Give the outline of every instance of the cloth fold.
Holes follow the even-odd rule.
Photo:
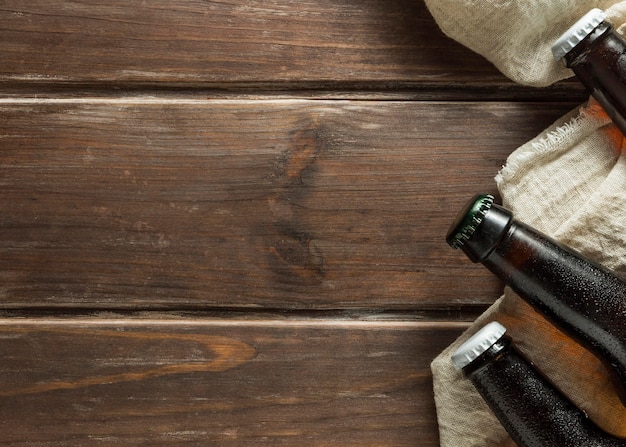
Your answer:
[[[610,21],[621,31],[626,20],[626,5],[624,1],[606,0],[587,1],[566,0],[425,0],[426,5],[442,30],[445,34],[481,55],[496,66],[502,73],[514,81],[526,85],[544,87],[571,76],[572,72],[553,59],[551,47],[558,37],[582,16],[593,8],[604,9]]]
[[[626,156],[624,152],[624,137],[594,100],[590,101],[561,118],[539,135],[513,152],[494,179],[505,205],[519,219],[577,250],[626,279]],[[436,358],[431,365],[442,447],[509,447],[515,445],[469,381],[453,368],[449,356],[460,344],[488,322],[496,320],[504,325],[519,347],[551,381],[605,431],[626,438],[626,409],[618,398],[608,372],[599,359],[560,331],[507,287],[501,296],[463,335]],[[449,36],[482,55],[516,83],[535,86],[546,86],[573,74],[551,56],[551,45],[567,28],[592,8],[602,8],[620,33],[626,31],[626,1],[528,0],[426,0],[427,6],[444,32]]]

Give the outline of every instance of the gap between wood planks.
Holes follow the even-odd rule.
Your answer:
[[[490,82],[469,86],[461,84],[444,85],[426,82],[400,83],[353,82],[345,83],[293,82],[277,84],[273,83],[245,83],[193,85],[134,84],[124,85],[60,84],[56,83],[42,84],[1,83],[0,102],[9,104],[35,100],[45,100],[62,101],[74,99],[83,101],[100,99],[106,101],[117,99],[126,100],[140,98],[151,99],[155,101],[180,100],[196,100],[200,101],[226,99],[261,100],[307,99],[312,100],[419,101],[443,101],[564,102],[582,103],[589,96],[580,84],[567,80],[546,88],[534,88],[503,82]]]
[[[187,319],[135,318],[73,318],[69,319],[49,317],[45,318],[0,318],[0,327],[7,326],[29,326],[33,325],[42,326],[95,326],[99,327],[112,326],[152,327],[156,326],[161,327],[170,326],[177,327],[187,324],[197,327],[277,327],[342,328],[365,329],[371,328],[394,329],[408,329],[433,327],[440,328],[464,329],[470,326],[471,322],[445,321],[373,320],[304,319],[270,319],[266,320],[254,319],[197,319],[191,320]]]
[[[170,322],[192,321],[221,322],[225,324],[244,322],[251,324],[262,322],[266,324],[286,324],[307,322],[314,325],[325,321],[332,325],[342,321],[347,324],[372,323],[379,324],[383,322],[418,324],[455,324],[465,325],[473,321],[486,310],[487,306],[482,305],[468,306],[452,309],[423,309],[419,310],[383,309],[290,309],[217,308],[213,309],[203,308],[192,309],[188,308],[139,309],[67,308],[52,307],[48,308],[30,308],[0,309],[0,324],[18,321],[57,321],[64,322],[85,321],[100,322],[104,320]]]

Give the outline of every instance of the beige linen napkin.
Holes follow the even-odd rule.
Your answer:
[[[494,64],[500,71],[513,80],[521,84],[537,86],[546,86],[572,75],[567,69],[553,59],[551,52],[551,44],[577,20],[593,8],[604,9],[610,21],[616,25],[626,23],[626,2],[609,0],[425,0],[427,7],[444,33],[481,55]]]
[[[626,278],[626,157],[623,153],[624,138],[596,102],[591,101],[562,118],[535,138],[512,153],[496,180],[505,207],[512,210],[517,218],[567,244]],[[504,295],[475,322],[470,329],[436,358],[431,365],[442,447],[502,447],[514,445],[469,381],[451,366],[450,354],[473,333],[490,321],[498,320],[506,327],[520,349],[574,402],[607,432],[626,438],[626,409],[617,397],[606,370],[597,358],[558,330],[509,289],[505,289]],[[442,28],[447,34],[483,55],[516,82],[537,86],[549,84],[572,74],[553,61],[550,49],[553,41],[576,20],[594,7],[604,8],[613,24],[619,25],[626,22],[626,2],[546,0],[426,0],[427,5]]]

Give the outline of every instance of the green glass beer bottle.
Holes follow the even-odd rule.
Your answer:
[[[494,203],[494,198],[489,195],[479,194],[472,199],[459,214],[449,231],[445,240],[454,248],[461,248],[473,262],[480,262],[530,304],[565,332],[580,342],[603,361],[612,373],[621,400],[626,404],[626,283],[607,269],[585,258],[579,253],[515,219],[510,211]]]
[[[543,376],[515,347],[503,326],[497,322],[492,322],[482,328],[461,346],[452,356],[452,362],[470,380],[506,430],[519,447],[626,447],[626,441],[605,433]]]

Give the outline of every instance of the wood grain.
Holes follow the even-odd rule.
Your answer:
[[[499,293],[500,286],[490,274],[444,244],[445,231],[464,202],[475,192],[495,192],[493,178],[510,152],[565,111],[572,105],[318,101],[166,101],[146,99],[130,101],[97,100],[9,102],[0,105],[0,167],[3,171],[0,222],[0,303],[3,308],[66,306],[109,308],[191,307],[342,308],[426,309],[489,304]]]
[[[434,324],[402,321],[388,322],[295,320],[244,322],[212,320],[105,320],[75,319],[71,321],[53,320],[0,320],[0,411],[1,445],[73,446],[124,445],[184,445],[415,446],[439,446],[429,367],[430,360],[467,326],[462,324]]]
[[[156,85],[177,87],[214,87],[237,88],[251,86],[284,90],[325,86],[336,91],[370,87],[392,89],[404,86],[420,89],[450,89],[483,86],[482,94],[493,93],[493,89],[515,87],[491,65],[476,54],[445,37],[440,31],[421,0],[365,0],[359,1],[331,0],[284,2],[271,0],[179,1],[158,0],[147,2],[136,0],[85,1],[5,0],[0,7],[0,84],[41,86],[65,84],[77,89],[79,85]]]
[[[0,413],[0,445],[13,446],[349,446],[439,446],[430,363],[503,289],[491,274],[445,244],[444,233],[465,200],[475,192],[496,192],[493,178],[510,153],[587,97],[575,79],[542,90],[516,86],[482,58],[442,34],[421,0],[177,0],[107,0],[30,1],[4,0],[0,6],[0,316]]]

